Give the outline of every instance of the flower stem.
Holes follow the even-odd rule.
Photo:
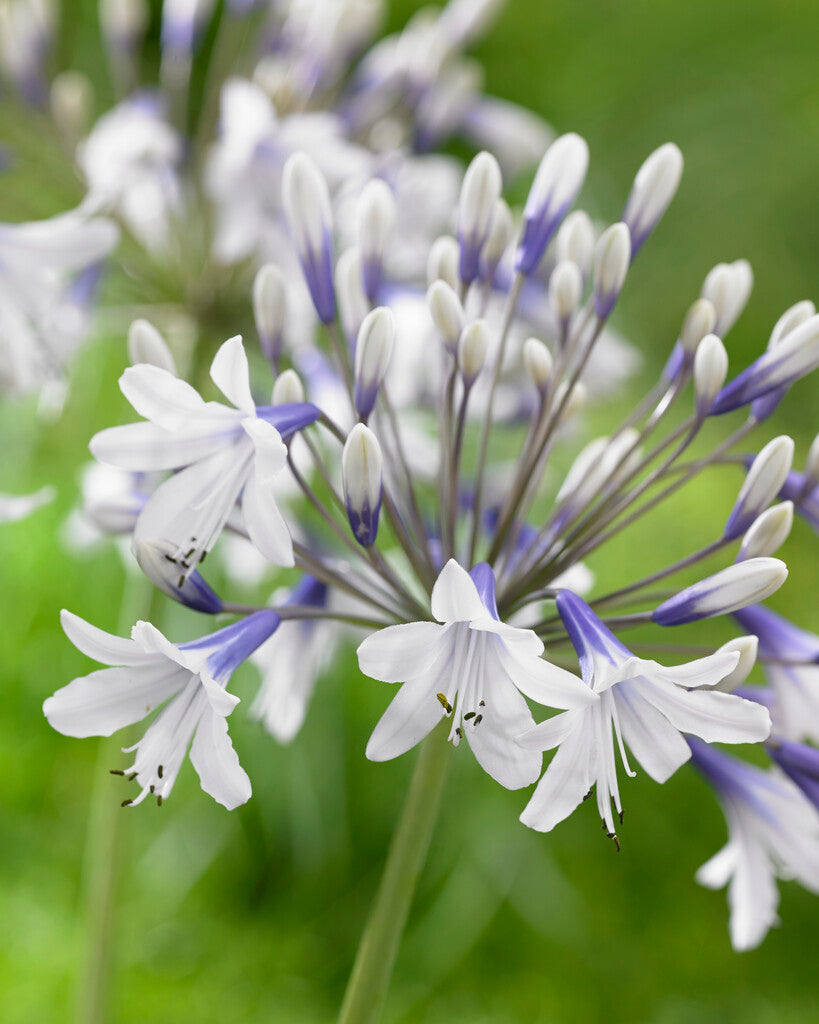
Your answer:
[[[450,753],[450,744],[445,741],[439,730],[435,730],[422,744],[403,809],[390,848],[384,870],[368,921],[360,942],[339,1017],[339,1024],[376,1024],[384,1004],[393,968],[418,878],[425,859],[438,811]]]

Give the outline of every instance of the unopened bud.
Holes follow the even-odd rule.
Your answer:
[[[809,301],[802,301],[789,308],[779,319],[773,328],[767,347],[768,351],[772,350],[789,334],[816,313],[815,305]],[[766,393],[751,404],[750,416],[757,422],[762,422],[772,415],[787,392],[787,384]]]
[[[427,282],[428,286],[440,280],[449,285],[453,290],[459,287],[460,282],[458,268],[460,248],[457,242],[452,236],[441,236],[435,240],[430,249],[427,264]]]
[[[531,337],[524,342],[523,349],[523,359],[525,368],[530,378],[541,395],[545,394],[553,371],[553,358],[550,351],[542,340]]]
[[[577,265],[570,261],[564,260],[556,265],[549,278],[548,289],[549,298],[560,319],[564,322],[574,313],[581,299],[583,287],[583,280],[581,272]]]
[[[753,635],[748,635],[731,640],[718,649],[714,654],[735,653],[739,654],[739,660],[734,670],[709,689],[732,693],[745,682],[754,666],[757,656],[759,642],[757,637]]]
[[[471,386],[481,371],[484,365],[489,344],[489,329],[485,319],[479,319],[467,325],[463,330],[460,337],[458,347],[458,363],[466,386]]]
[[[361,419],[366,422],[374,406],[391,357],[395,334],[395,324],[392,311],[387,307],[377,307],[365,317],[358,334],[355,353],[355,405]]]
[[[621,222],[611,226],[601,235],[595,248],[594,261],[594,287],[595,311],[598,318],[603,319],[609,315],[615,304],[623,286],[630,262],[631,249],[630,236],[627,226]]]
[[[661,626],[675,626],[706,618],[722,615],[763,601],[781,587],[788,575],[787,566],[776,558],[754,558],[733,565],[685,589],[658,607],[652,614],[652,619]]]
[[[303,384],[297,372],[292,369],[285,369],[275,380],[272,393],[272,405],[299,404],[305,402],[305,392]]]
[[[748,530],[743,538],[736,560],[741,561],[751,558],[769,556],[773,555],[787,539],[792,528],[794,508],[792,502],[786,501],[771,507],[760,514]]]
[[[497,160],[489,153],[483,150],[472,160],[464,176],[460,195],[458,225],[459,253],[459,275],[464,284],[470,284],[478,275],[481,254],[490,226],[496,203],[500,196],[502,184],[502,176]]]
[[[715,266],[706,277],[701,290],[701,297],[709,299],[715,308],[717,319],[712,331],[723,338],[739,317],[748,301],[753,285],[753,272],[748,260],[740,259],[730,264],[722,263]]]
[[[523,234],[516,253],[515,270],[528,275],[535,270],[551,237],[576,199],[584,180],[588,164],[588,147],[584,139],[572,132],[556,139],[549,148],[541,161],[524,208]]]
[[[176,376],[177,370],[175,361],[167,343],[156,327],[146,320],[138,319],[131,323],[128,334],[128,351],[129,359],[132,365],[149,364],[160,368]]]
[[[361,422],[353,427],[344,445],[342,456],[342,467],[343,487],[349,522],[356,540],[365,548],[374,544],[377,534],[382,490],[382,456],[380,446],[373,432]]]
[[[728,370],[728,356],[722,341],[715,334],[706,334],[699,343],[695,353],[693,374],[696,408],[698,416],[707,416],[717,395],[725,382]]]
[[[167,540],[134,539],[133,546],[134,555],[140,567],[145,574],[161,591],[175,600],[197,611],[209,614],[219,614],[222,609],[222,601],[196,569],[181,569],[176,560],[176,546]]]
[[[345,337],[352,343],[356,336],[364,318],[370,310],[370,304],[364,290],[363,277],[363,264],[360,251],[356,246],[342,253],[337,262],[335,273],[335,289],[337,300],[339,317]]]
[[[585,281],[591,269],[596,239],[595,231],[590,218],[585,211],[579,210],[570,213],[563,222],[556,236],[556,257],[559,262],[566,260],[573,262],[580,270]]]
[[[99,15],[103,33],[108,44],[115,51],[133,51],[138,45],[148,26],[150,14],[147,0],[100,0]]]
[[[764,446],[752,463],[725,528],[724,537],[727,541],[739,536],[749,528],[760,513],[765,510],[780,491],[791,468],[794,451],[794,441],[786,435],[781,435]]]
[[[500,197],[496,202],[485,244],[483,248],[483,259],[488,280],[492,282],[496,269],[512,240],[514,230],[512,216],[509,205]]]
[[[716,322],[716,312],[713,305],[709,300],[700,298],[694,301],[686,314],[680,333],[680,342],[685,353],[690,357],[695,354],[702,339],[707,335],[713,332]]]
[[[274,264],[266,264],[257,272],[253,286],[253,309],[255,322],[262,350],[273,367],[277,367],[281,355],[283,331],[287,312],[287,297],[284,277],[280,269]]]
[[[56,76],[53,81],[50,93],[50,107],[52,116],[58,128],[69,142],[75,143],[86,134],[91,121],[94,101],[94,90],[91,82],[85,74],[76,70],[67,70]]]
[[[427,292],[427,303],[433,322],[443,337],[445,345],[449,351],[455,354],[460,336],[465,324],[465,315],[461,303],[453,289],[447,284],[439,280],[431,285]]]
[[[357,213],[357,236],[363,264],[363,281],[365,293],[371,302],[376,303],[381,283],[384,251],[386,242],[395,220],[396,206],[392,191],[385,181],[373,178],[364,188],[359,199]]]
[[[282,201],[293,241],[315,309],[323,323],[331,323],[335,316],[335,302],[333,286],[332,217],[329,194],[325,179],[314,163],[306,154],[300,152],[292,155],[285,164],[282,181]]]
[[[565,395],[565,404],[560,418],[562,423],[568,422],[585,404],[588,393],[585,384],[579,380],[568,392],[568,381],[563,381],[556,390],[555,397],[555,407],[559,408],[564,401]]]
[[[817,434],[810,447],[806,460],[804,469],[805,485],[805,489],[809,490],[818,485],[819,485],[819,434]]]
[[[678,147],[672,143],[667,143],[654,151],[644,162],[637,173],[621,219],[628,225],[631,235],[631,245],[632,259],[666,211],[678,188],[683,168],[683,157]]]

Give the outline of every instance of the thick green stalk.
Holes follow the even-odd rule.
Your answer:
[[[339,1017],[339,1024],[376,1024],[384,1006],[391,976],[418,878],[424,862],[437,816],[451,748],[437,728],[422,744],[402,813],[392,840],[385,867],[366,927],[361,939]]]

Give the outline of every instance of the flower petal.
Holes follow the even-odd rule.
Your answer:
[[[433,622],[414,622],[386,627],[370,635],[359,645],[357,652],[361,671],[371,678],[389,683],[400,682],[426,674],[435,661],[449,650],[449,645],[444,639],[448,627]]]
[[[140,471],[172,469],[186,466],[212,455],[233,443],[240,429],[236,419],[227,420],[222,424],[209,418],[197,422],[184,431],[170,432],[150,422],[140,422],[109,428],[95,434],[89,445],[90,451],[99,461],[126,469]]]
[[[566,709],[584,706],[593,703],[599,699],[596,693],[578,677],[540,657],[518,656],[516,651],[501,647],[499,653],[500,662],[504,670],[522,693],[543,706]]]
[[[713,686],[732,672],[739,660],[738,652],[715,652],[715,654],[676,666],[663,666],[654,661],[641,659],[635,657],[625,660],[617,671],[603,681],[600,688],[602,690],[622,681],[641,676],[651,679],[661,679],[669,683],[688,688]]]
[[[291,567],[295,564],[294,559],[292,540],[288,527],[278,507],[271,487],[260,480],[254,468],[245,486],[242,498],[242,511],[250,539],[262,554],[272,563],[284,567]]]
[[[591,744],[591,730],[583,727],[583,718],[578,718],[578,727],[563,741],[539,783],[531,799],[520,817],[522,823],[538,831],[547,832],[564,819],[582,802],[594,782],[594,754]]]
[[[659,711],[679,730],[699,737],[707,742],[741,743],[760,742],[767,738],[770,732],[770,717],[766,708],[756,702],[748,701],[734,695],[713,691],[684,690],[661,679],[642,679],[635,679],[633,684],[638,693]]]
[[[507,789],[514,790],[530,785],[536,781],[542,771],[542,752],[531,747],[525,747],[518,742],[517,737],[533,728],[534,722],[526,701],[508,679],[500,675],[492,683],[491,691],[487,691],[487,698],[479,724],[474,724],[477,718],[464,723],[463,730],[471,749],[482,768],[493,778]]]
[[[140,364],[126,369],[120,378],[120,388],[128,401],[140,416],[167,430],[175,430],[185,425],[189,418],[205,411],[205,402],[194,388],[168,371],[150,364]]]
[[[632,689],[628,683],[623,683],[615,692],[615,702],[623,739],[639,763],[651,778],[660,783],[664,783],[683,764],[690,759],[691,751],[677,728],[657,709]]]
[[[450,559],[441,571],[433,588],[431,599],[431,607],[434,618],[441,622],[468,621],[487,617],[487,613],[474,583],[469,574],[454,559]]]
[[[274,479],[282,472],[287,463],[287,449],[278,430],[268,422],[257,418],[247,418],[242,421],[242,427],[253,442],[255,454],[255,469],[260,479],[265,481]]]
[[[111,666],[135,666],[157,661],[157,656],[142,649],[133,639],[120,637],[106,632],[94,626],[75,614],[63,609],[60,614],[61,625],[67,637],[76,648],[94,660]]]
[[[240,700],[236,695],[228,692],[213,678],[209,672],[204,669],[200,672],[200,680],[207,697],[211,709],[215,714],[225,717],[230,715]]]
[[[190,760],[200,779],[202,789],[230,811],[245,802],[252,796],[251,782],[242,768],[229,736],[226,718],[209,708],[203,713],[195,733],[190,752]]]
[[[224,342],[217,352],[211,364],[210,375],[217,387],[236,407],[249,416],[255,415],[255,407],[250,390],[248,361],[242,342],[241,336],[237,335]]]
[[[443,716],[443,711],[435,695],[436,678],[416,679],[402,685],[377,724],[367,744],[366,757],[373,761],[384,761],[397,757],[413,747],[433,729]],[[443,735],[439,741],[444,742]]]
[[[519,742],[523,745],[543,751],[555,748],[564,742],[576,728],[582,727],[578,722],[578,716],[583,714],[578,711],[571,711],[558,714],[538,724],[518,737]]]

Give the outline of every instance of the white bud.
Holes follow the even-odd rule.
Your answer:
[[[701,297],[709,299],[715,308],[717,320],[712,330],[723,338],[739,317],[746,305],[753,286],[753,272],[747,260],[741,259],[729,264],[721,263],[715,266],[706,277],[701,290]]]
[[[297,372],[292,369],[286,369],[275,380],[272,393],[272,405],[299,404],[305,401],[305,391],[301,380]]]
[[[302,258],[312,254],[321,252],[325,244],[325,239],[332,229],[332,215],[328,188],[325,178],[312,159],[301,151],[292,155],[285,164],[282,180],[282,202],[291,230],[298,255]]]
[[[287,310],[287,298],[285,281],[282,272],[276,265],[268,263],[262,266],[255,276],[252,295],[254,318],[261,344],[266,356],[276,364],[281,351],[281,343]]]
[[[382,455],[379,443],[371,430],[362,423],[357,423],[349,433],[342,452],[342,471],[343,487],[349,522],[356,540],[365,547],[372,545],[376,538],[381,499],[382,477]]]
[[[712,303],[706,299],[700,298],[694,301],[686,314],[680,333],[680,342],[685,352],[690,356],[696,352],[702,339],[707,335],[713,332],[716,322],[716,312]]]
[[[814,303],[808,300],[804,300],[797,303],[784,312],[774,326],[767,346],[769,350],[773,348],[788,334],[814,315],[816,311]]]
[[[366,420],[373,408],[390,361],[395,335],[395,323],[392,311],[387,307],[377,307],[364,318],[357,337],[355,352],[355,402],[357,411],[362,419]]]
[[[594,257],[594,279],[595,311],[598,317],[602,319],[609,315],[622,289],[629,266],[631,253],[631,243],[628,227],[621,222],[611,226],[602,233],[595,248]]]
[[[794,442],[788,435],[782,435],[767,443],[753,461],[741,488],[736,502],[726,525],[724,536],[729,539],[744,533],[762,511],[766,509],[780,491],[791,468],[794,451]]]
[[[662,217],[678,189],[683,169],[683,157],[678,147],[672,143],[667,143],[654,151],[643,163],[636,175],[622,218],[630,229],[633,253],[637,251]]]
[[[129,359],[132,365],[149,364],[160,368],[176,376],[178,372],[174,358],[165,340],[158,330],[151,323],[144,319],[136,319],[131,323],[128,334],[128,349]]]
[[[722,341],[715,334],[706,334],[697,347],[694,359],[693,377],[697,414],[706,417],[712,406],[715,398],[724,384],[728,370],[728,356]]]
[[[716,690],[728,693],[732,693],[746,681],[756,661],[759,641],[754,634],[733,639],[718,649],[714,654],[733,653],[739,654],[739,660],[734,670],[716,684],[706,689]]]
[[[460,246],[459,263],[459,273],[464,283],[470,283],[477,277],[481,253],[490,225],[496,203],[500,196],[502,181],[501,171],[497,161],[489,152],[481,151],[471,162],[464,176],[460,195],[458,225],[458,233]]]
[[[531,337],[524,342],[523,349],[523,360],[525,368],[530,378],[540,393],[544,394],[547,387],[553,371],[553,358],[550,351],[542,340]]]
[[[569,214],[561,225],[556,238],[556,256],[558,261],[567,260],[577,264],[585,280],[590,270],[593,257],[596,238],[594,228],[586,211],[578,210]]]
[[[337,261],[334,278],[339,317],[345,336],[349,339],[355,338],[362,322],[370,309],[370,304],[364,290],[362,260],[360,251],[356,246],[343,252]]]
[[[566,320],[574,313],[581,299],[583,287],[583,279],[579,267],[571,261],[563,260],[556,265],[550,276],[548,284],[548,294],[551,302],[561,320]]]
[[[483,250],[484,259],[490,271],[494,271],[507,249],[512,240],[514,231],[512,216],[509,205],[500,197],[496,202],[490,224],[489,230]]]
[[[679,625],[705,618],[726,614],[763,601],[781,587],[788,575],[787,566],[777,558],[754,558],[730,566],[685,589],[658,607],[652,614],[654,621],[663,626]]]
[[[760,514],[748,530],[743,538],[736,561],[742,561],[750,558],[773,555],[788,538],[793,524],[793,502],[787,501],[771,507]]]
[[[91,121],[94,99],[94,92],[92,84],[86,75],[76,70],[67,70],[54,77],[50,92],[50,107],[52,116],[59,129],[70,140],[76,143],[87,131]]]
[[[561,422],[564,423],[570,419],[584,406],[588,395],[587,389],[584,383],[579,381],[573,387],[569,393],[561,414]],[[568,381],[563,381],[556,390],[555,397],[555,408],[559,408],[567,393],[568,385]]]
[[[396,208],[394,195],[387,183],[381,179],[373,179],[364,187],[359,198],[357,208],[357,234],[358,244],[364,259],[381,259],[386,241],[395,220]]]
[[[427,282],[429,286],[440,279],[454,289],[460,286],[458,269],[459,259],[459,246],[456,240],[450,236],[441,236],[431,245],[427,265]]]
[[[811,488],[819,484],[819,434],[817,434],[811,445],[805,462],[804,473],[807,487]]]
[[[122,48],[134,46],[147,29],[150,13],[146,0],[100,0],[99,9],[100,22],[105,36],[115,47]]]
[[[559,210],[563,210],[573,202],[583,183],[588,165],[589,153],[586,141],[575,133],[568,133],[559,137],[549,146],[540,163],[531,187],[524,211],[525,219],[556,216]]]
[[[467,384],[471,385],[477,377],[484,365],[489,344],[489,329],[487,323],[484,319],[479,319],[464,327],[459,339],[458,350],[458,360],[460,369]]]
[[[465,325],[465,315],[461,303],[453,289],[447,284],[439,279],[429,287],[426,298],[431,317],[435,325],[443,337],[446,346],[452,353],[456,351],[461,332]]]

